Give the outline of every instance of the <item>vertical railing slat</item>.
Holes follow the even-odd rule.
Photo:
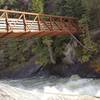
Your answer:
[[[25,33],[27,31],[27,27],[25,14],[23,14],[23,19],[24,29]]]
[[[51,31],[53,31],[53,27],[52,16],[49,17],[50,21]]]
[[[5,18],[6,24],[6,28],[7,34],[9,31],[9,25],[8,18],[8,14],[9,13],[5,12]]]
[[[40,32],[41,30],[41,24],[40,20],[40,16],[39,14],[37,20],[38,18],[37,22],[38,20],[38,28]]]

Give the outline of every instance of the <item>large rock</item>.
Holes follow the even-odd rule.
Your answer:
[[[63,60],[64,63],[69,64],[74,64],[76,60],[76,53],[75,49],[77,46],[77,42],[74,40],[73,39],[70,43],[66,44],[65,49],[65,51],[63,52],[65,56]]]
[[[0,78],[14,78],[12,79],[21,78],[25,78],[32,77],[32,75],[37,74],[35,73],[39,73],[37,72],[43,67],[41,65],[35,64],[35,62],[36,58],[34,57],[32,57],[29,61],[23,64],[18,65],[14,67],[8,68],[9,69],[6,68],[0,72],[3,72],[0,74]]]

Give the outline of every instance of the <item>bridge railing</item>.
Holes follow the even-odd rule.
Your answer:
[[[60,33],[65,34],[76,33],[78,30],[78,26],[77,19],[76,19],[72,17],[68,17],[58,16],[43,14],[34,13],[24,12],[16,11],[6,10],[2,10],[1,8],[0,13],[0,37],[5,37],[3,36],[10,35],[12,32],[12,34],[18,36],[27,35],[31,34],[29,35],[41,35],[50,34],[55,35]]]

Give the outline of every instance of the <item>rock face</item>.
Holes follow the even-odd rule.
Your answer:
[[[91,33],[94,33],[92,37],[95,41],[96,41],[100,40],[100,29],[94,31]]]
[[[30,60],[22,65],[23,64],[19,65],[18,65],[14,68],[12,68],[8,70],[5,69],[4,72],[3,70],[0,76],[0,78],[13,78],[11,79],[21,78],[32,77],[33,74],[35,74],[41,69],[41,65],[38,65],[34,63],[34,62],[36,58],[34,57],[33,56]]]
[[[57,1],[55,0],[56,1],[52,0],[45,0],[44,3],[44,9],[45,7],[44,12],[50,14],[51,13],[55,13],[56,7],[56,5]],[[54,9],[55,9],[55,10],[54,11]]]
[[[11,74],[11,78],[16,78],[14,79],[19,78],[25,78],[32,77],[32,75],[36,74],[41,68],[41,66],[33,63],[34,64],[30,63],[26,63],[28,64],[23,65],[23,68],[21,65],[22,68],[18,70],[12,75]],[[20,67],[20,66],[19,65],[19,67]]]
[[[75,48],[77,45],[78,44],[74,41],[70,41],[72,42],[70,43],[67,45],[66,45],[64,53],[65,56],[63,60],[58,62],[56,63],[58,64],[52,65],[47,66],[46,71],[47,69],[49,73],[55,75],[61,76],[64,77],[68,77],[72,75],[76,74],[83,78],[98,78],[100,77],[100,73],[99,73],[94,69],[96,68],[91,67],[91,66],[90,62],[82,64],[81,63],[77,61],[76,53],[75,52]],[[97,60],[97,56],[95,59]]]
[[[58,60],[57,64],[55,64],[47,65],[45,68],[39,65],[36,65],[35,62],[36,58],[33,56],[32,58],[32,54],[30,50],[33,48],[28,47],[26,47],[31,49],[26,50],[25,55],[28,51],[29,58],[27,58],[28,60],[31,56],[31,59],[25,63],[23,64],[18,65],[14,67],[8,67],[6,63],[7,62],[9,62],[7,55],[7,53],[6,55],[4,49],[6,45],[1,45],[4,47],[0,47],[3,49],[0,49],[0,78],[19,78],[32,77],[32,76],[37,74],[38,75],[55,75],[65,77],[67,76],[68,77],[74,74],[77,74],[82,77],[99,78],[100,76],[100,68],[96,70],[92,67],[91,68],[91,64],[87,63],[86,64],[82,64],[78,62],[77,61],[76,52],[75,54],[75,49],[77,46],[77,45],[76,41],[72,40],[68,45],[67,43],[65,49],[63,53],[64,54],[64,58],[61,60],[58,59]],[[30,40],[27,42],[29,43],[28,46],[32,46],[33,45],[33,41],[32,44]],[[99,69],[99,73],[97,72]],[[20,58],[19,54],[18,56]],[[21,60],[19,59],[18,59],[19,61]],[[13,61],[16,62],[16,61],[17,60]],[[100,60],[98,61],[99,63],[100,61]],[[20,55],[21,53],[19,52]],[[17,51],[16,53],[18,53]]]
[[[75,74],[76,74],[83,78],[99,78],[100,77],[100,73],[98,73],[93,69],[95,68],[90,67],[89,64],[85,64],[77,63],[71,65],[67,65],[62,63],[62,64],[51,65],[47,66],[46,70],[48,71],[50,75],[54,75],[62,77],[69,77]]]
[[[64,56],[63,62],[67,64],[74,64],[76,60],[76,58],[75,47],[77,47],[77,42],[75,41],[71,41],[70,43],[66,45],[64,53],[65,57]]]

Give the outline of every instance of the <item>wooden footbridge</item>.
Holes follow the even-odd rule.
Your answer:
[[[80,33],[79,32],[78,22],[76,18],[70,17],[56,16],[44,14],[32,13],[28,12],[24,12],[8,10],[2,10],[1,8],[0,13],[0,36],[1,38],[6,37],[13,37],[30,36],[37,35],[41,36],[48,35],[67,35]]]

